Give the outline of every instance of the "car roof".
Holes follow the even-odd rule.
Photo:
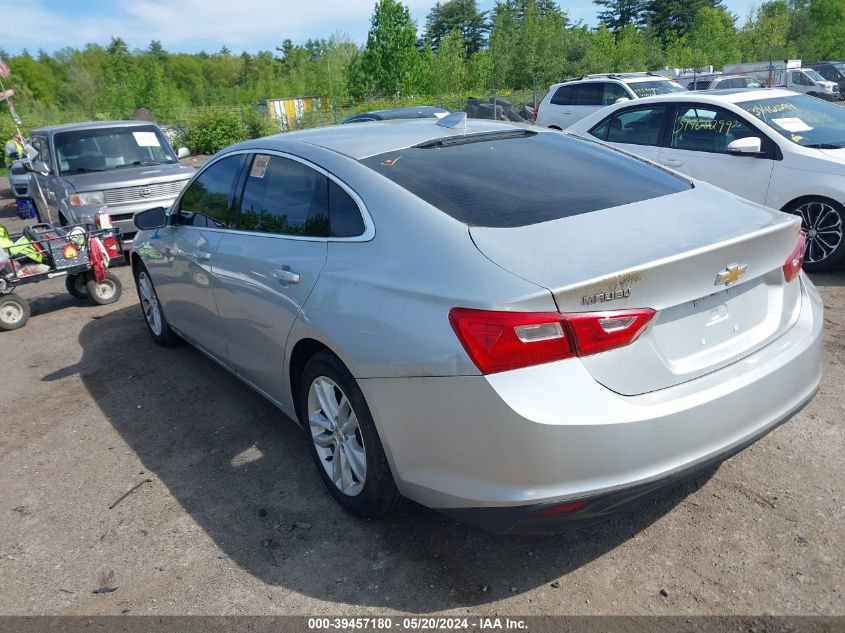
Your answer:
[[[609,73],[611,74],[589,75],[568,79],[551,86],[550,91],[565,85],[569,85],[579,83],[617,81],[623,83],[629,84],[650,81],[677,81],[669,77],[661,75],[646,74],[640,73]]]
[[[674,93],[665,95],[656,95],[642,98],[638,101],[668,100],[673,101],[704,101],[738,103],[763,99],[771,99],[799,96],[799,93],[784,89],[774,88],[731,88],[708,91],[695,91]]]
[[[261,149],[283,151],[290,150],[290,143],[304,143],[333,151],[357,160],[413,146],[428,141],[449,137],[489,132],[510,131],[528,127],[523,124],[477,119],[467,119],[466,130],[438,125],[444,119],[427,118],[423,119],[398,119],[374,122],[362,122],[355,125],[335,125],[294,132],[289,132],[243,142],[228,149]],[[548,131],[541,128],[531,128],[539,132]]]
[[[134,120],[120,120],[118,121],[98,121],[75,123],[64,124],[39,128],[32,131],[34,133],[45,133],[49,134],[59,132],[78,131],[93,129],[116,127],[126,127],[145,126],[156,125],[148,121]]]

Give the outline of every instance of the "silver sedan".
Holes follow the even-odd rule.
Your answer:
[[[215,156],[191,181],[171,209],[140,213],[132,264],[146,323],[155,342],[168,346],[184,338],[301,423],[319,474],[334,497],[345,509],[365,518],[386,514],[404,497],[497,532],[544,532],[603,515],[735,453],[786,420],[812,397],[820,381],[821,300],[801,269],[804,241],[797,219],[589,141],[548,130],[489,121],[466,121],[461,113],[443,119],[359,124],[278,135],[232,146]]]

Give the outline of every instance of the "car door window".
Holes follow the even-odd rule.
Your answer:
[[[278,234],[317,237],[326,237],[330,236],[328,204],[328,180],[325,175],[297,161],[274,155],[256,154],[251,165],[240,207],[240,228],[244,230]]]
[[[32,160],[37,161],[43,161],[52,171],[52,162],[46,139],[43,137],[34,136],[30,141],[32,148],[36,150],[37,156]]]
[[[612,83],[603,84],[604,88],[603,95],[603,105],[613,105],[621,98],[630,99],[630,96],[624,88],[620,84]]]
[[[244,161],[244,155],[240,154],[223,158],[206,168],[187,188],[180,202],[179,224],[212,228],[235,228],[237,224],[237,211],[232,205],[233,191]]]
[[[666,117],[666,107],[662,106],[628,109],[616,113],[594,128],[590,133],[598,138],[613,143],[617,143],[655,146],[659,144],[661,131]]]
[[[761,134],[739,117],[721,108],[715,108],[711,106],[699,106],[682,106],[678,108],[671,135],[670,146],[675,149],[716,153],[727,153],[727,145],[734,140],[754,136],[763,138]]]
[[[593,83],[585,83],[578,86],[574,104],[582,106],[599,106],[603,105],[604,85],[606,84],[599,82]]]
[[[565,85],[558,88],[550,101],[551,104],[556,105],[572,105],[574,102],[576,90],[577,86],[571,85]]]

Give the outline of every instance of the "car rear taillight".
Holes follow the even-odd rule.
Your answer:
[[[783,267],[784,276],[787,283],[796,278],[801,271],[806,248],[806,234],[802,231],[799,235],[799,239],[795,247]]]
[[[455,308],[449,312],[449,320],[456,334],[470,357],[482,373],[489,374],[571,357],[576,354],[570,344],[560,313],[534,313],[485,311]]]
[[[117,240],[115,236],[105,236],[102,241],[110,258],[120,256],[120,251],[119,246]]]
[[[638,337],[655,314],[655,310],[643,309],[607,312],[564,314],[549,312],[536,313],[485,311],[454,307],[449,314],[449,320],[458,338],[471,359],[483,374],[495,373],[564,359],[576,356],[585,356],[628,345]]]
[[[627,345],[633,342],[642,332],[655,313],[653,309],[639,309],[629,311],[599,312],[563,315],[574,335],[579,357],[594,354]]]
[[[540,100],[536,102],[536,104],[533,109],[534,111],[534,115],[533,122],[536,124],[539,112],[540,106],[545,97],[548,93],[548,92],[544,93]]]

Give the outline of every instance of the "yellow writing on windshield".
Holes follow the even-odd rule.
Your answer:
[[[763,118],[763,115],[767,114],[783,112],[789,110],[796,110],[797,108],[794,104],[786,102],[782,103],[770,105],[768,104],[758,104],[748,108],[748,111],[759,118]]]

